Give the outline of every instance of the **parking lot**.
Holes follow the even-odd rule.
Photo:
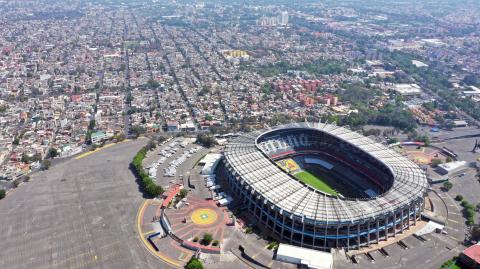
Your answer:
[[[149,254],[141,244],[135,229],[135,217],[142,200],[142,196],[134,177],[128,166],[136,152],[145,144],[146,140],[139,139],[110,147],[78,160],[71,159],[53,166],[49,170],[34,174],[30,182],[22,185],[0,202],[0,264],[0,268],[10,269],[59,268],[85,269],[96,268],[159,268],[159,260]]]
[[[198,160],[209,151],[209,150],[196,144],[194,144],[190,138],[176,138],[167,141],[163,144],[158,146],[155,150],[148,153],[144,161],[144,166],[151,176],[158,184],[166,189],[171,185],[177,183],[182,183],[186,185],[192,169]]]
[[[385,247],[381,250],[372,251],[366,254],[355,255],[353,259],[336,259],[335,268],[399,268],[430,268],[434,269],[439,268],[443,262],[458,254],[462,247],[455,241],[444,235],[434,233],[419,238],[412,236],[405,238],[399,243],[395,243]]]

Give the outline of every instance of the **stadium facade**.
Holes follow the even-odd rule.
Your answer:
[[[295,123],[241,135],[232,140],[224,149],[224,171],[230,188],[262,225],[282,239],[292,244],[322,250],[337,248],[355,249],[377,243],[390,237],[394,237],[415,225],[420,217],[423,209],[428,184],[425,174],[417,165],[400,154],[379,143],[343,127],[322,123]],[[299,180],[286,170],[281,168],[276,160],[293,157],[311,167],[312,161],[318,169],[333,177],[338,176],[345,191],[337,195],[321,191]]]

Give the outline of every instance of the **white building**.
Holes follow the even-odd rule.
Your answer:
[[[422,93],[422,90],[420,86],[416,84],[395,84],[393,88],[394,91],[404,96],[409,96],[418,95]]]
[[[462,93],[466,96],[480,96],[480,89],[478,87],[472,86],[468,86],[469,90],[462,91],[464,92]]]
[[[288,24],[289,17],[288,12],[285,11],[281,13],[280,18],[280,25],[285,26]]]
[[[209,153],[198,163],[203,166],[201,174],[204,175],[210,175],[214,174],[216,166],[217,166],[222,157],[222,154],[216,153]]]
[[[331,253],[309,249],[285,244],[280,244],[277,252],[276,259],[280,261],[301,265],[309,268],[316,269],[333,269],[333,257]]]
[[[98,144],[103,141],[104,141],[109,138],[107,134],[105,132],[99,131],[98,132],[92,133],[91,136],[91,140],[92,144]]]
[[[446,175],[450,175],[456,172],[458,172],[464,169],[467,163],[466,161],[453,161],[455,162],[451,162],[438,165],[437,170],[441,173]]]

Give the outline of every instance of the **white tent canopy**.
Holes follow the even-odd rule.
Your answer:
[[[309,249],[285,244],[280,244],[276,256],[278,260],[291,263],[303,265],[313,269],[333,269],[333,257],[331,253]]]

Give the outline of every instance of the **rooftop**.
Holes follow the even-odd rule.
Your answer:
[[[463,251],[464,256],[465,255],[476,262],[476,263],[480,264],[480,243],[476,243],[478,244],[471,246]]]
[[[286,213],[322,222],[322,221],[348,223],[371,218],[410,204],[415,200],[422,199],[427,187],[427,182],[425,174],[417,165],[402,155],[372,140],[357,133],[342,127],[323,123],[297,123],[281,126],[268,130],[257,131],[252,133],[241,135],[227,145],[224,154],[226,159],[236,173],[241,175],[250,188]],[[313,189],[292,178],[266,157],[256,145],[255,141],[260,134],[282,128],[309,128],[325,132],[351,144],[382,162],[391,170],[394,177],[393,186],[383,194],[372,199],[363,200],[334,197]]]

